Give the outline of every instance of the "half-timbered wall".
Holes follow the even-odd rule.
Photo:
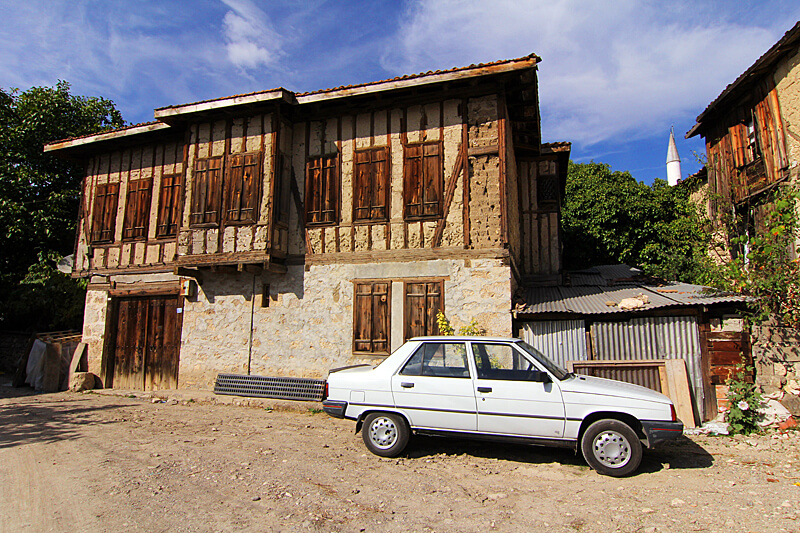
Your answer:
[[[521,268],[525,276],[538,276],[558,274],[561,268],[559,221],[558,217],[560,200],[558,174],[559,170],[557,156],[553,155],[531,160],[518,161],[519,179],[521,242]]]
[[[178,263],[196,265],[264,256],[270,244],[269,234],[271,207],[270,193],[274,176],[272,155],[279,138],[274,133],[276,126],[273,114],[245,117],[198,123],[188,126],[187,168],[181,224],[178,240]]]
[[[159,206],[171,199],[162,196],[163,185],[181,181],[183,173],[183,144],[174,142],[140,146],[112,152],[101,153],[89,159],[82,197],[82,213],[77,233],[75,267],[76,273],[85,273],[93,270],[122,272],[132,269],[158,269],[173,261],[176,253],[175,229],[159,231],[159,225],[166,215],[159,212]],[[168,194],[173,190],[167,187]]]

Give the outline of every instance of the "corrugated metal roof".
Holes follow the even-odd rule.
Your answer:
[[[695,306],[728,303],[742,303],[746,301],[745,297],[733,294],[708,294],[706,287],[675,282],[659,286],[640,283],[629,283],[612,286],[572,286],[532,287],[527,289],[523,302],[518,302],[515,307],[516,315],[522,315],[552,313],[563,313],[589,315],[630,312],[640,313],[655,309],[682,306]],[[646,296],[648,301],[643,307],[633,310],[620,309],[618,305],[624,298],[633,298],[641,294]]]

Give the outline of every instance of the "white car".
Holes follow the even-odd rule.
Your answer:
[[[519,442],[541,445],[580,448],[587,463],[599,473],[614,476],[628,475],[637,469],[641,461],[644,445],[649,447],[682,435],[683,427],[669,398],[653,390],[619,381],[572,374],[561,368],[522,340],[501,338],[444,336],[412,338],[374,369],[367,365],[330,370],[324,409],[330,416],[355,420],[368,449],[379,456],[392,457],[402,453],[412,433]]]

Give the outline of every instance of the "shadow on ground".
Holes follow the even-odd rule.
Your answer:
[[[421,436],[413,436],[406,453],[410,458],[423,458],[440,454],[453,455],[465,454],[476,457],[487,458],[530,464],[542,464],[555,463],[588,468],[580,453],[568,448],[552,448],[528,445],[477,441],[452,438]],[[713,465],[713,456],[700,446],[686,437],[680,437],[676,441],[664,444],[653,450],[645,449],[641,465],[636,474],[657,472],[666,468],[673,469],[684,469],[707,468]]]

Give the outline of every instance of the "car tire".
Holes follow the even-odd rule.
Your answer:
[[[629,475],[639,467],[643,453],[641,442],[635,432],[626,424],[618,420],[604,419],[592,423],[583,434],[581,441],[581,448],[584,458],[591,468],[603,475],[618,477]]]
[[[408,443],[410,432],[405,419],[400,415],[389,413],[370,413],[365,417],[362,429],[362,437],[366,446],[373,454],[384,457],[395,457],[402,453]]]

